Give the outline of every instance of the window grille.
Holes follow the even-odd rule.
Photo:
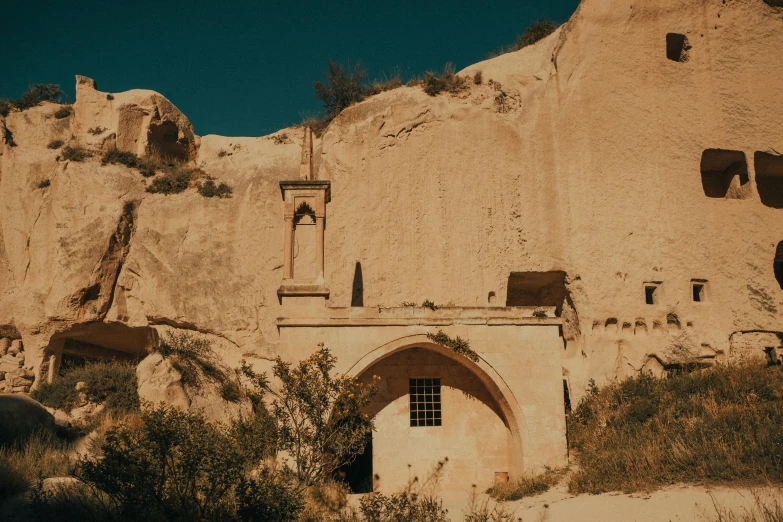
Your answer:
[[[410,427],[433,426],[441,426],[441,387],[440,378],[418,378],[409,380],[410,414]]]

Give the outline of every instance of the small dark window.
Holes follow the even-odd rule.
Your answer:
[[[782,290],[783,288],[783,240],[777,244],[776,253],[773,264],[773,268],[775,277]]]
[[[656,299],[657,285],[645,285],[645,300],[646,304],[651,305],[656,304]]]
[[[692,296],[693,302],[703,302],[705,297],[705,284],[701,282],[692,282]]]
[[[778,209],[783,208],[783,155],[764,153],[766,152],[756,152],[754,156],[757,189],[762,203],[769,207]]]
[[[417,379],[409,379],[410,413],[410,427],[433,426],[441,426],[441,389],[440,378],[419,378]]]
[[[668,59],[677,62],[684,62],[688,61],[688,52],[691,48],[685,35],[677,33],[668,33],[666,36],[666,54]]]
[[[745,155],[742,151],[718,149],[708,149],[703,152],[700,164],[703,190],[706,196],[713,198],[741,199],[743,195],[742,189],[749,181],[747,162]]]

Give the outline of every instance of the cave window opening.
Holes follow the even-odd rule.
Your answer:
[[[440,378],[418,378],[409,380],[410,414],[410,427],[435,426],[441,426],[441,382]]]
[[[706,149],[702,154],[700,165],[703,191],[706,196],[712,198],[718,198],[739,199],[743,197],[742,187],[746,185],[749,181],[747,161],[744,152],[735,150],[711,149]],[[738,177],[738,183],[734,182]]]
[[[645,301],[647,305],[653,305],[657,303],[657,297],[658,284],[648,284],[644,286],[645,296]]]
[[[692,281],[692,302],[704,302],[706,299],[706,281]]]
[[[565,414],[567,415],[571,413],[572,409],[568,384],[568,380],[564,379],[563,380],[564,403],[565,409]]]
[[[760,199],[765,206],[778,209],[783,208],[783,155],[779,155],[762,152],[756,152],[754,155],[754,163],[756,184]]]
[[[773,265],[774,273],[776,279],[782,290],[783,288],[783,241],[780,241],[777,246],[776,253]]]
[[[688,52],[691,48],[685,35],[677,33],[668,33],[666,36],[666,55],[669,60],[677,62],[688,62]]]

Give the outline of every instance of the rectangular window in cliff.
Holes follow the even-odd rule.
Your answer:
[[[688,61],[688,52],[691,48],[685,35],[677,33],[668,33],[666,36],[666,55],[669,60],[680,62],[684,62]]]
[[[533,306],[537,307],[556,306],[556,315],[560,315],[566,295],[565,279],[566,273],[562,271],[536,272],[511,272],[508,279],[506,306]]]
[[[695,279],[691,281],[692,289],[692,302],[704,302],[706,299],[706,280],[701,280]]]
[[[441,389],[440,378],[419,378],[417,379],[409,379],[410,415],[410,427],[435,426],[441,426]]]
[[[762,152],[756,152],[754,156],[757,189],[762,203],[767,206],[773,208],[783,208],[783,155],[779,155]]]
[[[713,198],[721,198],[738,199],[742,197],[741,187],[747,184],[749,180],[747,163],[745,155],[742,151],[717,149],[708,149],[703,152],[700,165],[703,190],[706,196]]]
[[[653,305],[657,303],[658,295],[657,295],[659,284],[657,283],[646,283],[644,287],[645,295],[645,302],[649,305]]]

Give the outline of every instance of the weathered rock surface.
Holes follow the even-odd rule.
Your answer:
[[[153,406],[164,405],[190,411],[201,410],[208,420],[229,421],[242,415],[247,416],[252,413],[252,406],[248,400],[244,399],[236,403],[224,400],[221,396],[219,384],[204,378],[198,388],[192,388],[183,384],[181,374],[172,364],[170,360],[157,353],[153,353],[146,357],[137,367],[138,390],[139,398]]]
[[[333,181],[326,228],[326,279],[331,287],[330,306],[351,306],[357,262],[361,264],[364,306],[386,306],[429,299],[458,306],[509,303],[511,273],[560,271],[566,274],[564,375],[577,396],[591,376],[598,381],[629,375],[644,366],[679,364],[677,353],[712,361],[732,354],[732,334],[761,331],[780,338],[783,285],[772,268],[783,237],[783,209],[773,191],[782,190],[775,166],[783,159],[783,97],[783,29],[781,9],[759,0],[707,3],[697,0],[660,0],[633,5],[615,0],[584,0],[569,22],[539,44],[467,67],[460,75],[481,71],[485,82],[455,95],[428,96],[418,87],[403,87],[377,95],[344,111],[315,144],[317,177]],[[258,364],[281,352],[276,329],[284,226],[278,181],[298,178],[302,130],[289,128],[261,138],[196,137],[187,119],[163,97],[149,91],[102,94],[91,80],[79,76],[74,116],[61,120],[53,119],[54,103],[11,114],[0,123],[12,133],[16,147],[5,141],[0,158],[0,325],[14,325],[26,345],[25,367],[40,370],[76,329],[81,343],[127,352],[148,352],[160,327],[199,331],[214,341],[227,365],[234,367],[242,357]],[[134,170],[89,159],[83,163],[56,161],[59,151],[46,148],[54,138],[99,149],[112,145],[141,154],[160,146],[234,187],[231,199],[205,199],[192,190],[172,196],[145,193],[145,180]],[[133,333],[131,344],[97,331],[98,325]],[[675,60],[669,58],[670,33],[687,37]],[[645,304],[645,283],[658,287],[655,303]],[[693,301],[693,282],[706,285],[704,301]],[[740,349],[757,353],[765,347],[743,342]],[[716,196],[726,172],[737,175]],[[47,189],[36,188],[43,179],[52,181]]]
[[[55,424],[54,417],[39,403],[26,395],[16,394],[0,394],[0,444],[8,444],[14,441],[26,438],[37,432],[55,434]]]

